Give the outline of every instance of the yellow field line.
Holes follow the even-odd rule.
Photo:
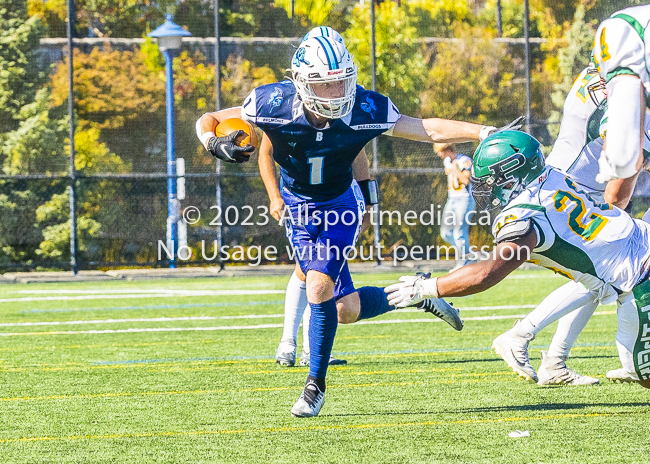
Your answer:
[[[128,343],[108,343],[83,345],[79,344],[69,345],[54,345],[32,346],[28,347],[29,351],[40,350],[69,349],[82,349],[112,347],[141,347],[143,346],[186,345],[218,343],[223,343],[223,339],[214,339],[216,340],[180,341],[148,342]],[[368,336],[340,336],[336,339],[364,339],[391,338],[391,335],[372,335]],[[227,340],[231,343],[242,341],[249,343],[256,341],[266,341],[268,338],[230,338]],[[18,347],[0,347],[0,351],[25,351],[24,346]],[[502,332],[494,333],[498,335]]]
[[[146,368],[152,371],[160,370],[167,367],[173,368],[177,371],[206,370],[222,369],[241,364],[275,364],[275,359],[250,359],[248,360],[195,360],[159,363],[133,363],[98,365],[85,365],[81,363],[49,364],[38,364],[33,366],[19,367],[5,365],[0,368],[0,372],[50,371],[75,371],[97,369],[131,369]],[[476,350],[474,351],[449,351],[413,353],[360,354],[345,355],[346,358],[370,358],[374,359],[381,358],[397,358],[454,355],[470,355],[478,353],[492,353],[485,350]],[[575,347],[572,349],[578,351],[601,350],[614,350],[615,346],[586,346],[584,347]],[[279,370],[251,371],[246,373],[263,373],[286,372],[288,371]],[[207,367],[177,367],[181,364],[199,364]],[[475,362],[482,362],[478,358]],[[300,369],[291,369],[298,371]]]
[[[89,394],[67,395],[33,396],[11,397],[0,398],[0,402],[9,402],[51,400],[88,399],[145,396],[197,395],[203,394],[228,393],[267,392],[274,391],[297,390],[303,389],[302,385],[295,386],[273,387],[265,387],[242,389],[220,389],[185,391],[124,392]],[[336,385],[328,385],[328,389],[358,388],[417,385],[435,384],[474,383],[485,381],[480,379],[458,380],[449,379],[429,380],[424,381],[410,382],[382,382]],[[475,377],[506,376],[515,375],[511,372],[500,372],[496,373],[480,373],[452,374],[452,377]]]
[[[64,440],[94,440],[126,438],[142,438],[155,437],[217,435],[252,433],[280,433],[284,432],[344,430],[386,428],[435,426],[440,425],[458,425],[534,421],[558,419],[565,419],[607,417],[636,414],[647,414],[647,411],[625,411],[627,412],[605,413],[561,414],[527,417],[510,417],[494,419],[480,419],[445,421],[434,421],[391,423],[376,423],[362,424],[310,426],[249,429],[236,429],[189,431],[151,432],[143,433],[133,433],[93,435],[55,436],[27,437],[0,439],[0,443],[30,442]]]

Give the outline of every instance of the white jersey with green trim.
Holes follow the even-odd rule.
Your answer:
[[[633,74],[640,78],[646,90],[647,95],[650,91],[650,70],[648,66],[650,62],[650,33],[647,28],[650,23],[650,5],[643,5],[628,8],[618,11],[600,24],[595,37],[594,56],[600,75],[608,82],[614,77],[621,74]]]
[[[596,96],[601,105],[597,106],[589,96],[588,87],[600,81],[600,76],[595,73],[589,73],[586,67],[577,78],[565,100],[563,108],[563,115],[558,137],[546,160],[546,164],[555,167],[569,176],[583,188],[590,193],[598,192],[602,196],[606,186],[595,181],[595,177],[599,170],[598,161],[603,144],[600,134],[600,123],[606,108],[606,98],[603,90],[598,90]]]
[[[602,304],[616,300],[617,292],[630,292],[644,275],[650,259],[650,224],[633,219],[621,209],[602,203],[597,203],[568,177],[556,169],[547,167],[542,174],[500,212],[493,225],[493,233],[497,242],[513,239],[512,230],[528,231],[523,221],[530,221],[537,234],[538,242],[531,254],[531,261],[583,284],[597,293]]]

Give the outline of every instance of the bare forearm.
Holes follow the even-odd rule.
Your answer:
[[[531,232],[516,243],[508,242],[503,242],[496,246],[491,257],[481,262],[465,266],[445,276],[438,278],[437,283],[437,289],[439,297],[466,296],[482,292],[497,284],[529,258],[531,250],[535,247],[537,238],[535,232]],[[505,255],[510,259],[504,259]]]
[[[482,292],[499,283],[507,274],[498,279],[490,271],[490,267],[486,265],[484,260],[483,262],[467,265],[448,275],[438,278],[437,285],[439,297],[455,297],[471,295]]]
[[[475,141],[479,140],[480,133],[483,126],[477,124],[436,118],[420,119],[402,115],[394,126],[390,135],[411,140],[426,142],[460,142]]]
[[[281,197],[278,181],[276,175],[276,170],[275,163],[272,156],[272,146],[270,140],[264,134],[260,147],[258,159],[258,165],[261,177],[270,200],[280,199]]]
[[[473,141],[478,141],[482,125],[459,121],[436,118],[422,119],[422,124],[426,133],[431,140],[435,142],[447,142],[451,143]]]
[[[622,209],[626,208],[633,194],[640,171],[632,177],[624,179],[615,179],[608,182],[605,191],[604,198],[606,202]]]
[[[352,165],[352,170],[354,179],[358,181],[370,179],[370,172],[368,163],[368,159],[364,148],[359,153],[355,159]]]

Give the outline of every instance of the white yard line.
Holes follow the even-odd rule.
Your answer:
[[[194,292],[204,292],[237,291],[245,292],[250,291],[256,291],[250,289],[244,288],[224,290],[212,290],[198,289],[194,290],[185,288],[133,288],[131,289],[105,289],[93,290],[87,289],[75,290],[57,289],[45,290],[41,289],[29,290],[21,290],[14,293],[21,294],[40,294],[51,295],[84,294],[86,295],[112,293],[110,294],[135,294],[146,293],[148,294],[157,293],[190,294]]]
[[[130,333],[151,332],[171,332],[194,331],[247,330],[275,328],[282,328],[284,324],[264,324],[262,325],[240,326],[193,327],[153,328],[137,328],[77,331],[62,331],[40,332],[10,333],[0,333],[0,336],[22,336],[29,335],[33,336],[56,335],[108,334]],[[428,318],[426,319],[396,319],[372,321],[362,321],[355,323],[359,325],[376,324],[428,323],[437,323],[443,320],[436,318]],[[465,321],[475,321],[509,319],[522,318],[527,315],[518,314],[516,315],[484,316],[464,318]],[[616,314],[616,311],[601,311],[593,313],[596,315],[611,315]]]
[[[0,323],[0,327],[44,326],[47,325],[70,325],[93,324],[107,324],[133,322],[159,322],[186,320],[222,320],[245,319],[278,318],[284,317],[284,314],[256,314],[254,315],[218,316],[190,316],[168,317],[146,318],[134,318],[78,320],[64,321],[40,321],[22,322]],[[470,307],[462,308],[461,312],[466,311],[504,310],[534,308],[537,305],[505,305],[503,306],[488,306]],[[413,313],[418,312],[422,313],[422,309],[411,308],[406,309],[402,309],[395,311],[401,313]]]
[[[173,293],[148,293],[136,294],[132,293],[124,294],[97,294],[73,296],[68,296],[64,295],[60,296],[35,297],[13,298],[8,298],[0,299],[0,303],[30,302],[35,301],[62,301],[106,299],[131,299],[154,298],[184,297],[205,296],[222,296],[233,295],[237,296],[248,295],[261,295],[284,294],[286,290],[214,290],[210,291],[176,291]]]
[[[167,317],[145,318],[134,318],[78,320],[62,321],[40,321],[22,322],[0,323],[0,327],[23,327],[32,326],[65,325],[102,324],[129,323],[130,322],[159,322],[180,321],[203,320],[225,320],[248,319],[279,318],[283,318],[285,314],[257,314],[253,315],[217,316],[189,316]],[[537,305],[503,305],[501,306],[489,306],[469,307],[461,308],[461,315],[467,311],[506,310],[535,308]],[[394,314],[399,313],[409,313],[422,312],[421,309],[410,308],[397,310]],[[465,320],[479,320],[483,317],[509,318],[514,316],[507,315],[505,316],[486,316],[465,318]],[[379,321],[361,321],[356,324],[380,324],[385,322]],[[418,320],[420,319],[409,319],[404,322]]]

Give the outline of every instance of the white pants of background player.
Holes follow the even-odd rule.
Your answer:
[[[442,219],[442,223],[440,226],[440,232],[442,239],[450,244],[454,247],[457,266],[461,266],[465,264],[469,258],[470,250],[468,212],[474,211],[474,198],[470,195],[467,196],[449,197],[443,210]]]
[[[303,353],[309,354],[309,340],[308,333],[310,313],[311,313],[306,294],[306,283],[301,280],[294,271],[287,286],[285,297],[285,307],[283,333],[279,347],[277,352],[288,353],[293,352],[296,348],[297,338],[299,327],[302,319],[303,327]]]

